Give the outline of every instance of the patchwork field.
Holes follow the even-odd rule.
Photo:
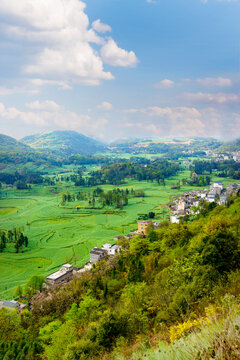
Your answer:
[[[28,248],[18,254],[14,253],[14,248],[10,246],[0,254],[0,298],[10,299],[13,291],[18,284],[24,285],[31,275],[46,275],[58,269],[63,263],[70,262],[78,267],[89,261],[89,252],[95,246],[100,246],[106,242],[113,242],[114,237],[121,234],[125,234],[137,228],[138,215],[154,211],[159,219],[166,219],[168,215],[166,207],[161,206],[168,202],[171,195],[184,192],[194,187],[182,186],[180,190],[172,190],[171,187],[176,181],[189,176],[189,170],[174,178],[167,180],[165,187],[149,182],[130,181],[121,188],[143,189],[146,193],[146,198],[130,198],[127,206],[120,210],[110,208],[98,209],[88,209],[88,201],[77,201],[68,203],[64,206],[60,205],[61,193],[67,190],[73,193],[79,191],[90,192],[94,188],[76,188],[72,186],[61,185],[53,187],[49,186],[35,186],[29,191],[17,191],[11,188],[2,191],[0,201],[0,230],[11,230],[15,228],[21,228],[23,232],[30,239]],[[113,189],[113,186],[106,185],[101,187],[105,190]],[[75,208],[79,204],[79,209]]]

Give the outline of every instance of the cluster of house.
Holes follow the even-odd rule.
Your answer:
[[[211,157],[214,158],[214,161],[218,161],[229,160],[234,160],[236,162],[240,162],[240,151],[236,151],[221,153],[216,153],[212,150],[206,150],[205,153],[207,157]]]
[[[90,261],[86,263],[83,267],[79,268],[78,267],[74,267],[70,264],[65,264],[57,271],[51,274],[46,277],[48,287],[49,286],[59,284],[67,282],[72,279],[75,275],[82,273],[88,270],[92,269],[94,264],[108,256],[113,256],[118,253],[121,249],[121,247],[115,244],[109,244],[107,243],[102,246],[102,248],[94,247],[90,252]]]
[[[181,218],[182,217],[188,214],[194,214],[200,203],[204,201],[211,202],[215,201],[220,205],[225,204],[229,196],[240,189],[240,184],[229,184],[226,189],[223,188],[223,184],[220,182],[215,182],[210,187],[210,189],[198,190],[194,190],[186,192],[177,196],[173,202],[169,203],[168,206],[171,212],[170,221],[172,223],[179,223]],[[74,267],[70,264],[65,264],[57,271],[51,274],[46,277],[47,283],[49,285],[59,284],[68,281],[73,278],[74,275],[82,273],[93,268],[94,264],[95,264],[108,256],[113,256],[120,252],[121,246],[114,244],[105,243],[101,248],[95,247],[90,251],[90,261],[80,268]],[[114,238],[116,242],[122,238],[131,239],[133,236],[140,235],[146,236],[147,230],[151,223],[156,230],[160,225],[160,223],[149,220],[147,221],[138,221],[138,229],[127,235],[121,235]]]
[[[193,214],[195,213],[201,202],[205,201],[210,202],[215,202],[219,205],[222,205],[226,203],[228,198],[234,193],[236,193],[240,188],[240,184],[228,184],[226,189],[224,189],[222,182],[214,182],[210,187],[210,189],[199,190],[195,190],[189,191],[177,196],[174,201],[168,204],[168,206],[171,212],[170,219],[170,223],[179,223],[181,218],[186,215]]]
[[[50,286],[59,284],[67,282],[72,279],[75,275],[80,274],[84,272],[93,268],[94,264],[102,260],[108,256],[113,256],[120,252],[121,246],[115,244],[105,243],[101,248],[95,247],[90,251],[90,261],[86,263],[83,267],[79,268],[78,267],[74,267],[70,264],[65,264],[57,271],[51,274],[46,277],[47,285]],[[134,236],[139,235],[146,235],[148,226],[153,223],[154,229],[157,229],[160,224],[159,222],[154,222],[151,220],[146,221],[138,221],[138,229],[125,236],[122,235],[114,237],[114,240],[117,241],[122,238],[130,239]]]

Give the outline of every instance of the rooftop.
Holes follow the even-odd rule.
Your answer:
[[[149,221],[138,221],[138,223],[149,224],[153,223],[152,222],[152,220],[147,220]]]

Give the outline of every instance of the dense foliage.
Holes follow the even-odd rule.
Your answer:
[[[103,208],[107,206],[111,206],[117,208],[121,208],[124,206],[128,205],[128,199],[131,197],[145,197],[145,194],[143,190],[132,190],[134,189],[129,190],[128,188],[124,189],[115,188],[114,190],[105,191],[99,187],[98,187],[91,192],[78,191],[76,194],[68,191],[66,193],[62,193],[61,199],[61,205],[65,205],[67,203],[77,200],[81,201],[84,200],[88,200],[89,207],[94,208],[99,208],[99,207]],[[75,207],[79,210],[79,205]]]
[[[9,185],[13,185],[14,184],[16,185],[18,189],[24,189],[29,188],[25,186],[28,184],[39,184],[43,183],[43,178],[41,173],[38,173],[27,171],[21,174],[20,173],[16,171],[15,173],[6,173],[4,172],[0,173],[0,181]]]
[[[3,252],[5,249],[8,250],[8,245],[13,244],[16,252],[17,253],[24,247],[28,247],[28,237],[24,235],[21,229],[14,228],[13,230],[5,231],[1,231],[0,229],[0,252]]]
[[[9,321],[2,320],[7,316],[6,312],[1,312],[1,333],[8,333],[8,337],[2,337],[5,344],[1,346],[2,354],[8,354],[7,359],[14,359],[17,349],[21,349],[19,359],[30,359],[34,350],[34,360],[39,358],[66,360],[99,358],[118,351],[129,351],[142,336],[153,338],[157,335],[159,339],[171,340],[171,328],[180,322],[200,316],[208,303],[217,301],[219,297],[226,293],[239,294],[240,265],[240,215],[240,198],[235,198],[226,207],[222,206],[211,207],[191,223],[176,224],[162,223],[158,231],[150,226],[146,237],[135,237],[131,240],[123,239],[121,243],[123,250],[119,255],[99,263],[93,270],[86,272],[66,285],[47,290],[34,297],[30,312],[25,310],[20,317],[10,314]],[[28,335],[32,339],[26,341]]]
[[[223,177],[231,177],[238,180],[240,179],[240,164],[239,162],[235,162],[232,160],[227,160],[219,162],[220,161],[200,161],[198,160],[194,162],[193,168],[195,173],[200,174],[209,173],[210,175],[213,171],[213,170],[217,171],[218,176]]]
[[[101,169],[96,171],[91,172],[88,177],[84,179],[81,175],[76,180],[75,184],[79,186],[94,186],[104,184],[109,184],[118,185],[124,182],[128,178],[137,179],[135,180],[142,181],[146,180],[149,181],[156,181],[159,183],[163,183],[164,179],[177,174],[180,169],[179,164],[165,160],[159,160],[149,161],[146,160],[140,163],[137,161],[124,161],[108,165],[103,165]]]

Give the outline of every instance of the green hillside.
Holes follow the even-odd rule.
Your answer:
[[[77,154],[88,155],[96,153],[98,151],[104,151],[104,145],[97,141],[74,131],[50,131],[52,132],[43,133],[25,137],[22,140],[23,143],[35,149],[57,155],[66,156]]]
[[[164,221],[157,231],[150,227],[146,237],[135,237],[131,240],[123,239],[118,242],[122,247],[121,253],[103,261],[70,282],[62,286],[49,288],[32,298],[30,311],[25,309],[20,317],[13,312],[0,311],[0,359],[43,360],[96,360],[101,358],[105,360],[166,360],[182,360],[239,359],[240,299],[240,256],[239,221],[240,199],[239,192],[236,197],[229,200],[226,206],[214,206],[210,203],[206,212],[202,213],[192,222],[180,224],[170,224]],[[26,292],[32,289],[26,286],[25,296],[29,296]],[[18,288],[19,297],[22,290]]]
[[[22,143],[11,137],[6,135],[0,134],[0,152],[14,152],[16,153],[21,152],[25,152],[31,150],[30,147]]]

